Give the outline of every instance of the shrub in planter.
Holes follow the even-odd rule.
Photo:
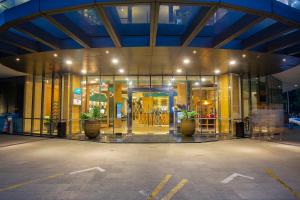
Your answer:
[[[193,111],[182,110],[182,116],[180,125],[180,129],[181,133],[185,136],[189,136],[189,137],[194,135],[195,129],[195,118],[197,114],[197,112]]]
[[[86,136],[90,139],[92,139],[98,137],[100,134],[100,121],[102,117],[102,115],[100,112],[100,111],[99,107],[94,107],[87,113],[82,113],[80,116],[80,118],[83,122],[83,128]]]

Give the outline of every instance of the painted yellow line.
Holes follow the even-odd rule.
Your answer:
[[[36,182],[48,180],[56,178],[65,175],[63,174],[56,174],[49,176],[45,178],[36,179],[27,181],[20,183],[16,184],[3,188],[0,189],[0,192],[4,192],[10,190],[11,190],[22,187],[23,186]]]
[[[290,194],[293,194],[297,200],[300,200],[300,194],[292,188],[286,183],[277,176],[271,169],[267,168],[266,170],[265,168],[265,171],[267,174],[278,182],[290,192],[292,193]]]
[[[155,188],[148,198],[147,199],[147,200],[151,200],[155,199],[158,194],[168,182],[171,179],[172,175],[169,175],[169,174],[165,176]]]
[[[172,198],[184,185],[188,183],[188,180],[187,179],[183,179],[171,190],[170,191],[167,195],[162,198],[161,200],[168,200],[172,199]]]

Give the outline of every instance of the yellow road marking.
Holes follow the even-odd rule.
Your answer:
[[[167,195],[162,198],[161,200],[168,200],[172,199],[172,198],[184,185],[188,183],[188,180],[187,179],[183,179],[171,190],[170,191]]]
[[[269,169],[265,169],[265,171],[267,174],[278,182],[289,191],[295,196],[297,200],[300,200],[300,194],[292,188],[277,176],[272,170],[268,168]]]
[[[35,182],[48,180],[56,178],[65,175],[63,174],[56,174],[49,176],[45,178],[41,178],[27,181],[17,184],[12,185],[4,188],[0,189],[0,192],[2,192],[14,189],[30,184]]]
[[[173,175],[169,175],[169,174],[165,176],[156,187],[147,199],[147,200],[151,200],[155,199],[158,194],[167,183],[170,180],[172,176]]]

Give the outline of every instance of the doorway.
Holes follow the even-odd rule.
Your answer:
[[[138,135],[145,135],[149,134],[158,135],[164,135],[168,134],[173,126],[173,98],[173,91],[168,88],[130,88],[128,94],[128,107],[129,105],[128,114],[128,128],[129,132]]]

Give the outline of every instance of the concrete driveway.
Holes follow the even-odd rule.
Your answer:
[[[271,199],[278,200],[285,200],[300,199],[300,147],[274,143],[256,141],[247,139],[194,144],[108,144],[74,141],[59,139],[49,139],[45,140],[34,140],[0,147],[0,200],[32,200],[36,199],[51,200],[66,200],[70,199],[83,200],[97,199],[110,200],[144,200],[148,199],[201,200],[223,200],[248,199],[267,200]]]

